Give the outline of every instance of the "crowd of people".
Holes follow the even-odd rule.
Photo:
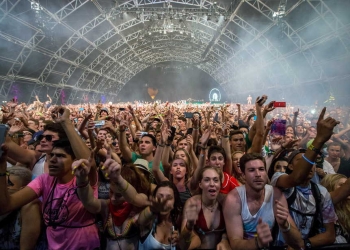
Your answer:
[[[0,249],[196,249],[307,249],[349,242],[350,226],[350,130],[349,111],[345,108],[328,107],[323,109],[304,107],[275,107],[274,101],[268,102],[268,97],[264,95],[247,104],[201,104],[158,102],[147,103],[141,102],[108,104],[52,105],[52,99],[42,103],[38,98],[29,105],[12,100],[0,109],[0,141],[2,138],[0,165]]]

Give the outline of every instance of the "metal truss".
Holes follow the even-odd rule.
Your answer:
[[[61,86],[58,85],[54,83],[46,82],[40,82],[37,78],[27,77],[21,76],[19,75],[15,77],[11,77],[7,75],[0,75],[0,81],[9,82],[17,82],[32,83],[42,85],[48,87],[58,87],[64,89],[71,89],[83,92],[87,90],[84,88],[77,88],[69,85]],[[95,89],[91,89],[90,91],[99,94],[104,94],[104,92],[101,92]],[[10,90],[6,90],[8,88],[6,87],[5,86],[5,90],[0,90],[3,91],[0,93],[6,93]]]
[[[318,66],[318,61],[316,57],[314,55],[311,50],[305,50],[301,52],[311,67],[317,78],[321,79],[323,75],[323,71],[322,67]],[[283,23],[283,27],[284,27],[283,31],[292,42],[299,48],[303,45],[307,44],[306,43],[294,30],[285,20]],[[273,14],[273,10],[268,6],[260,0],[256,0],[252,3],[250,2],[246,2],[254,8],[259,11],[266,17],[270,19],[270,21],[274,21]]]
[[[137,53],[141,53],[142,47],[148,45],[149,43],[153,43],[163,41],[165,42],[173,40],[174,41],[178,41],[198,43],[200,39],[202,42],[203,46],[208,43],[211,39],[211,35],[201,30],[195,30],[196,38],[189,38],[188,36],[179,34],[171,34],[173,35],[167,34],[168,35],[161,34],[157,36],[152,36],[152,39],[139,39],[137,43],[130,45]],[[110,53],[117,49],[126,43],[124,40],[130,41],[139,38],[141,31],[136,32],[131,34],[124,38],[126,39],[121,41],[119,40],[114,44],[105,50]],[[107,61],[104,65],[99,71],[104,74],[118,79],[122,81],[117,75],[106,74],[106,70],[114,63],[111,61]],[[126,48],[115,55],[115,59],[119,60],[131,52],[130,48]],[[92,63],[89,67],[95,67],[98,63],[104,59],[104,55],[99,55]],[[118,71],[121,75],[125,75],[124,71]],[[83,81],[79,79],[77,83],[81,85]],[[103,81],[99,84],[103,84],[108,81]],[[88,88],[94,87],[89,85]],[[97,78],[96,82],[99,80]],[[136,74],[134,71],[134,75]]]
[[[52,14],[49,12],[52,15],[49,15],[49,17],[46,23],[47,26],[48,24],[48,28],[52,30],[54,27],[60,23],[62,24],[64,19],[68,16],[73,13],[77,10],[84,5],[90,1],[88,0],[73,0],[56,12]],[[44,9],[44,10],[47,14],[48,11]],[[27,0],[30,2],[33,0]]]
[[[213,41],[211,46],[207,48],[207,49],[204,56],[203,54],[203,58],[206,58],[208,54],[210,54],[212,51],[214,47],[214,46],[218,44],[220,40],[220,38],[224,33],[233,17],[235,16],[242,5],[243,3],[243,1],[240,1],[233,13],[231,15],[228,22],[226,24],[221,30],[222,31],[218,31],[216,37],[215,35],[215,40]],[[224,46],[225,48],[230,46]],[[221,43],[223,43],[222,40]]]
[[[13,82],[14,82],[13,79],[2,79],[0,76],[0,98],[3,100],[8,100],[8,95],[11,89]]]
[[[345,27],[345,26],[337,17],[325,3],[321,0],[315,4],[309,0],[307,2],[322,19],[332,31],[336,31]],[[347,42],[342,39],[343,38],[338,36],[339,39],[343,45],[348,54],[349,53],[349,49],[347,46]],[[350,34],[349,30],[347,33]]]
[[[189,6],[195,6],[201,8],[207,9],[211,8],[214,4],[213,2],[205,0],[130,0],[124,3],[123,3],[118,6],[120,8],[136,8],[142,6],[164,3],[169,4],[173,3],[186,5]],[[218,5],[217,7],[221,10],[225,10],[224,8]]]
[[[21,0],[2,0],[0,4],[0,24],[4,18],[9,15],[9,14],[16,6],[20,1]]]

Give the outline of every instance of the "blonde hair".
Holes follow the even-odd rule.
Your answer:
[[[334,205],[336,213],[338,217],[338,220],[340,224],[343,228],[348,234],[350,231],[350,215],[349,217],[350,211],[350,200],[346,199],[345,199]],[[322,185],[330,192],[334,191],[336,188],[337,183],[343,178],[347,179],[348,178],[344,175],[340,174],[330,174],[326,176],[321,180],[320,184]]]

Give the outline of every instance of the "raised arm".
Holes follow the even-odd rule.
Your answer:
[[[124,119],[120,121],[119,131],[120,133],[120,139],[119,144],[120,148],[123,158],[126,162],[131,162],[132,160],[132,153],[129,147],[126,136],[126,132],[125,131],[128,126],[128,124],[126,120]]]
[[[72,123],[69,118],[70,117],[70,113],[69,109],[62,107],[56,107],[52,112],[52,116],[55,121],[61,123],[62,126],[71,145],[73,151],[77,159],[88,159],[90,156],[90,151],[86,144],[85,143],[80,137],[76,131],[73,124]],[[90,171],[89,176],[90,182],[94,185],[97,181],[97,171]],[[94,165],[94,169],[96,170],[96,168]]]
[[[309,147],[303,156],[303,158],[297,159],[297,164],[293,164],[293,170],[291,174],[285,175],[280,176],[276,182],[276,186],[282,188],[288,188],[300,185],[307,177],[313,165],[314,164],[310,164],[315,161],[318,154],[316,151],[322,149],[323,144],[328,141],[332,134],[334,128],[339,122],[334,119],[330,117],[324,119],[324,115],[326,111],[324,107],[320,114],[317,124],[317,129],[318,133],[311,146],[315,148],[313,150]],[[292,161],[296,161],[295,159]]]
[[[7,176],[7,165],[6,161],[8,149],[5,145],[0,145],[3,152],[0,158],[0,215],[2,215],[9,212],[19,208],[32,201],[37,198],[38,198],[36,194],[32,188],[26,187],[10,195],[8,192],[8,187],[6,182]]]
[[[230,175],[231,175],[232,171],[232,163],[231,150],[229,140],[229,132],[228,127],[229,129],[229,124],[225,122],[223,130],[224,132],[222,139],[222,146],[224,150],[226,155],[225,164],[222,170]]]
[[[194,173],[190,181],[190,188],[191,192],[193,192],[198,188],[199,178],[199,174],[201,170],[205,165],[206,152],[207,148],[207,143],[209,139],[210,135],[210,128],[206,130],[200,139],[200,146],[201,148],[198,162],[198,166],[194,172]]]
[[[168,178],[165,177],[163,173],[160,169],[160,167],[161,157],[165,146],[163,141],[162,144],[163,145],[158,145],[156,149],[155,155],[154,156],[153,163],[152,172],[155,178],[157,183],[159,183],[163,181],[168,181]]]
[[[137,192],[135,188],[121,176],[120,171],[121,173],[121,165],[116,162],[109,157],[106,158],[106,162],[102,166],[101,170],[103,170],[106,177],[110,176],[110,181],[116,184],[116,189],[111,185],[111,189],[122,194],[126,201],[135,206],[139,207],[143,207],[147,206],[151,204],[146,195],[141,193],[141,194]],[[107,151],[110,156],[110,149],[110,148],[108,148]]]
[[[263,95],[260,99],[260,97],[257,98],[255,103],[256,109],[256,114],[257,118],[255,123],[254,124],[255,130],[255,134],[252,141],[252,147],[248,149],[248,153],[261,153],[262,147],[264,143],[263,139],[264,137],[264,120],[263,115],[261,110],[263,105],[267,99],[267,96]]]
[[[72,170],[74,173],[76,177],[77,192],[80,200],[83,204],[86,210],[87,210],[91,213],[95,214],[100,212],[101,208],[101,200],[100,200],[95,197],[94,196],[94,192],[91,186],[89,181],[89,175],[90,171],[95,171],[91,169],[91,162],[94,161],[93,153],[91,153],[91,155],[88,160],[86,159],[81,159],[73,162],[72,166]]]

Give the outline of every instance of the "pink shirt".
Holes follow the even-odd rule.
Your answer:
[[[75,177],[69,182],[65,184],[61,184],[57,183],[56,178],[48,175],[49,174],[42,174],[27,185],[34,190],[38,197],[42,196],[43,202],[43,215],[45,224],[48,226],[46,231],[49,249],[55,250],[58,249],[93,249],[99,247],[100,245],[97,226],[94,224],[95,220],[94,215],[88,212],[80,201],[77,194],[76,187],[76,179]],[[93,185],[94,197],[97,197],[97,185]],[[52,193],[53,187],[55,187],[53,192]]]

